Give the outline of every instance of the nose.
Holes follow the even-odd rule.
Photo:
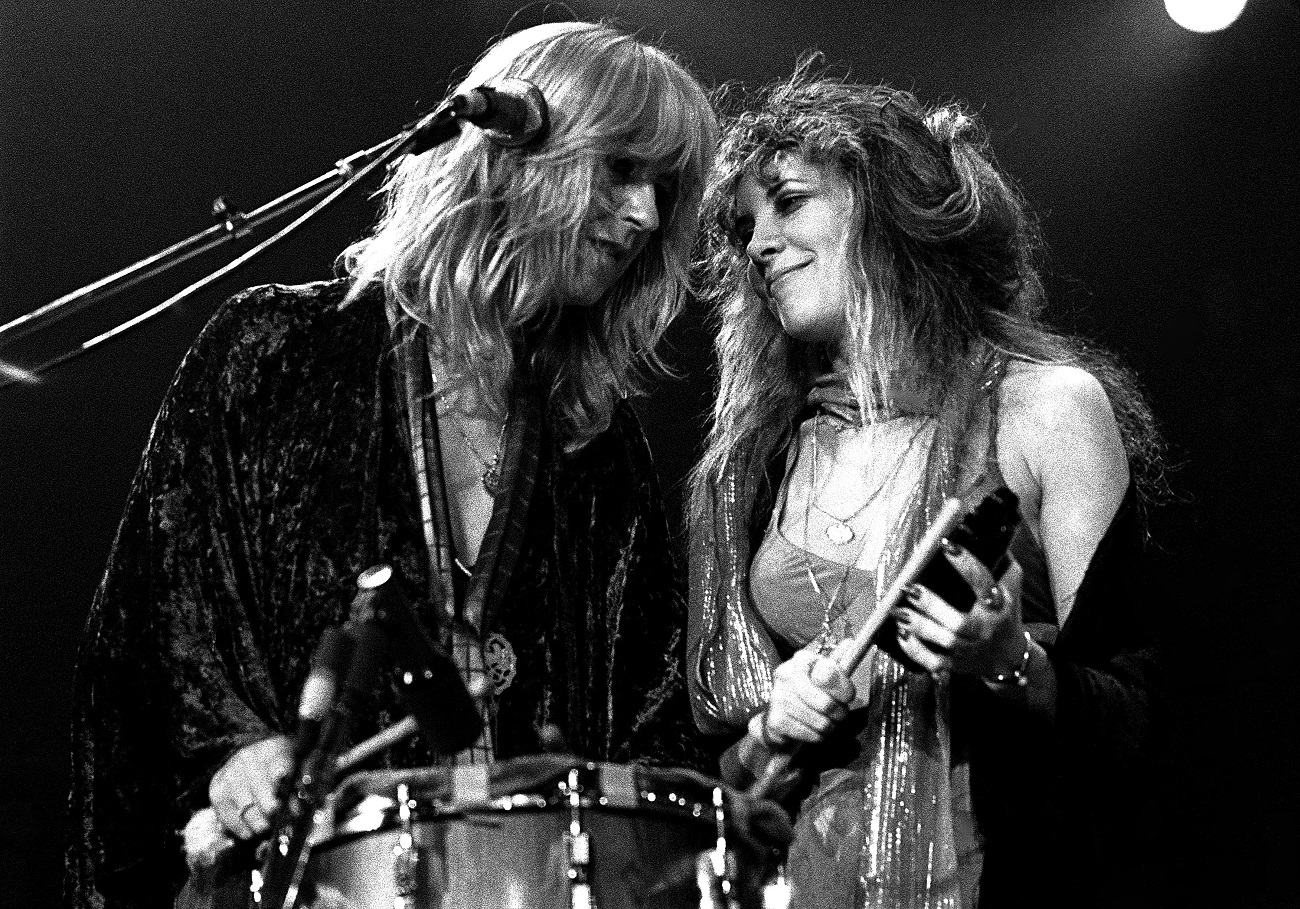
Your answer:
[[[754,221],[752,234],[745,248],[746,254],[753,264],[759,268],[760,272],[765,270],[780,248],[779,235],[773,228],[771,219],[757,216]]]
[[[624,184],[618,188],[619,196],[618,218],[632,225],[640,232],[647,233],[657,230],[660,224],[657,203],[655,184],[649,181],[639,181]]]

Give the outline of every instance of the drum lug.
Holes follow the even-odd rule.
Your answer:
[[[784,865],[778,865],[776,876],[764,886],[762,898],[763,909],[788,909],[790,902],[790,888],[785,876]]]
[[[567,875],[570,891],[570,909],[598,909],[591,891],[589,872],[591,853],[589,833],[583,829],[581,796],[583,791],[579,768],[571,768],[566,783],[561,784],[561,791],[566,797],[570,811],[569,829],[564,836],[565,851],[568,861]]]
[[[399,817],[400,825],[397,844],[393,847],[393,880],[396,896],[395,909],[402,909],[407,899],[419,890],[421,865],[420,847],[414,843],[414,829],[412,819],[412,802],[407,784],[403,783],[397,786]]]
[[[735,855],[728,847],[726,835],[726,813],[723,788],[719,786],[713,789],[713,802],[716,833],[716,844],[714,848],[701,852],[697,858],[697,882],[700,893],[700,909],[738,909],[736,886],[737,873]]]

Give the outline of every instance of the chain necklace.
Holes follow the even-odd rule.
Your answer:
[[[463,421],[457,417],[458,413],[468,419],[469,414],[463,411],[458,411],[450,402],[443,414],[456,426],[471,456],[484,468],[480,477],[483,488],[492,497],[496,497],[500,487],[500,461],[505,432],[509,422],[510,411],[508,406],[490,461],[480,453],[464,427]],[[438,366],[430,352],[430,374],[433,385],[438,386]]]
[[[815,420],[812,429],[813,459],[812,483],[805,504],[804,543],[801,551],[806,575],[812,588],[824,606],[818,651],[823,655],[829,655],[836,643],[831,628],[835,605],[838,601],[851,572],[860,559],[867,541],[865,533],[852,557],[844,565],[831,596],[827,597],[817,577],[810,555],[808,533],[812,508],[816,508],[842,525],[849,535],[841,541],[831,535],[832,526],[827,528],[826,535],[834,545],[842,545],[852,541],[856,536],[851,527],[815,505],[814,499],[819,491],[817,481],[817,426]],[[888,477],[846,521],[855,518],[896,479],[927,422],[923,420],[913,434]],[[881,588],[883,572],[877,571],[877,598],[884,594]],[[845,628],[845,637],[852,633],[851,629]],[[909,503],[915,489],[908,495]],[[908,509],[904,507],[904,517]]]
[[[819,652],[823,655],[828,655],[834,647],[832,640],[831,625],[835,605],[853,568],[859,559],[867,539],[865,535],[853,557],[847,560],[831,595],[828,599],[817,578],[808,547],[808,531],[812,493],[811,489],[805,507],[804,544],[801,551],[805,570],[809,583],[823,605],[822,628],[820,635]],[[815,446],[816,425],[813,429]]]
[[[463,422],[452,413],[448,413],[463,439],[470,454],[484,468],[481,477],[482,486],[489,495],[495,497],[500,487],[500,461],[504,436],[509,420],[509,412],[503,422],[490,461],[480,453],[464,427]]]
[[[852,514],[842,518],[830,512],[818,504],[817,500],[830,480],[830,473],[819,485],[818,478],[818,430],[817,422],[821,416],[819,412],[812,428],[812,484],[808,500],[811,507],[831,520],[824,532],[829,542],[836,546],[846,545],[856,539],[856,533],[851,525],[884,490],[896,479],[921,432],[928,423],[924,420],[920,422],[890,473],[876,489],[872,491]],[[832,473],[835,459],[832,458]],[[807,532],[805,524],[805,537]]]

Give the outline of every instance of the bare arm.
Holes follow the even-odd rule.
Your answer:
[[[998,438],[999,461],[1009,486],[1020,496],[1025,518],[1043,547],[1060,624],[1065,623],[1090,560],[1122,500],[1129,478],[1127,460],[1111,405],[1098,380],[1078,367],[1051,367],[1023,367],[1008,376],[1001,391],[1001,423]]]
[[[1090,561],[1119,506],[1128,483],[1128,467],[1116,420],[1104,390],[1093,376],[1076,367],[1019,365],[1010,372],[999,392],[998,461],[1007,484],[1020,497],[1023,519],[1043,547],[1059,623],[1065,623]],[[1016,567],[1005,576],[995,597],[993,577],[966,552],[948,555],[982,600],[968,613],[959,612],[927,589],[917,588],[896,615],[900,625],[900,645],[911,658],[932,671],[945,670],[976,675],[986,679],[1022,677],[1025,685],[988,683],[1002,695],[1022,699],[1033,712],[1049,715],[1056,711],[1056,678],[1042,646],[1026,639],[1020,605],[1020,573]]]

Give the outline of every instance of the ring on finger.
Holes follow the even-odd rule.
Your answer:
[[[1000,584],[994,584],[986,595],[980,598],[979,603],[983,607],[995,610],[1000,609],[1007,604],[1007,596],[1005,591]]]

